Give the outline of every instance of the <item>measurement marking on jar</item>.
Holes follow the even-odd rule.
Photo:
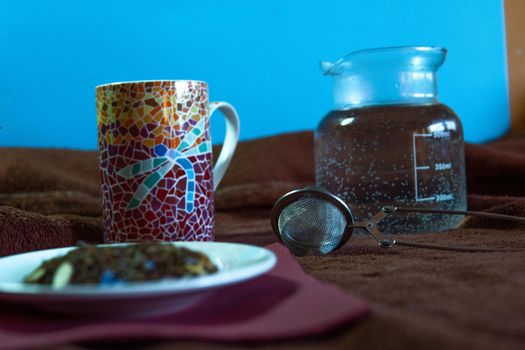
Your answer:
[[[450,162],[446,163],[437,163],[434,165],[434,169],[437,171],[448,170],[452,169],[452,163]]]
[[[436,197],[436,201],[444,201],[453,200],[454,198],[453,194],[437,194]]]
[[[450,131],[436,131],[432,133],[432,136],[435,138],[449,138],[450,136]]]
[[[423,170],[429,170],[430,168],[431,167],[426,165],[422,166],[418,166],[417,164],[416,149],[416,137],[432,137],[435,135],[431,133],[426,134],[414,133],[413,134],[413,152],[414,174],[415,196],[416,203],[417,202],[430,201],[435,200],[435,197],[419,197],[418,182],[418,171]]]

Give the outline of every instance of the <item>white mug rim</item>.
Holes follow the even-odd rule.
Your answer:
[[[175,84],[179,83],[183,84],[194,83],[200,83],[206,86],[208,85],[206,81],[198,80],[186,80],[184,79],[180,80],[176,79],[174,80],[170,79],[166,79],[164,80],[142,80],[128,81],[116,82],[108,83],[96,86],[96,89],[103,88],[111,86],[124,85],[138,84],[147,83],[158,83],[156,82],[165,83],[175,83]]]

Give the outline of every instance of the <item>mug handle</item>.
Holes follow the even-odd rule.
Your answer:
[[[240,124],[238,114],[233,106],[226,102],[210,102],[209,107],[209,114],[210,118],[217,109],[223,113],[226,121],[226,136],[221,151],[213,169],[213,174],[214,190],[216,190],[226,171],[231,161],[239,139]]]

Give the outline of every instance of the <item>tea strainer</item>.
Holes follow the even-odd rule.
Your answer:
[[[295,255],[304,255],[327,254],[342,247],[350,238],[354,229],[362,229],[368,232],[378,243],[381,248],[390,248],[396,245],[411,247],[468,252],[487,252],[496,251],[496,249],[446,246],[418,243],[406,242],[385,238],[378,228],[378,223],[388,216],[398,213],[431,213],[476,216],[517,221],[525,223],[525,218],[507,215],[482,212],[449,210],[422,208],[387,206],[366,221],[355,223],[350,207],[341,199],[323,188],[312,186],[289,192],[280,198],[275,204],[272,210],[271,219],[272,228],[278,239]]]

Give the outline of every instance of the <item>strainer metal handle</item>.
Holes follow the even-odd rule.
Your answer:
[[[387,239],[378,228],[378,224],[384,219],[399,212],[410,213],[432,213],[452,215],[465,215],[489,218],[509,220],[525,223],[525,218],[515,216],[485,212],[453,210],[426,208],[386,206],[368,220],[360,222],[355,222],[350,208],[345,202],[335,195],[325,189],[314,186],[310,186],[305,188],[292,191],[284,195],[277,201],[272,210],[271,223],[274,233],[280,242],[284,243],[279,227],[279,218],[284,209],[295,202],[306,197],[320,199],[329,203],[337,209],[346,221],[346,225],[342,231],[340,240],[337,245],[332,250],[340,249],[350,238],[354,228],[359,228],[368,232],[378,243],[381,248],[390,248],[396,245],[401,246],[429,249],[447,250],[465,252],[488,252],[501,251],[500,249],[496,249],[450,246],[399,241],[392,239]],[[309,219],[305,214],[305,220]]]

